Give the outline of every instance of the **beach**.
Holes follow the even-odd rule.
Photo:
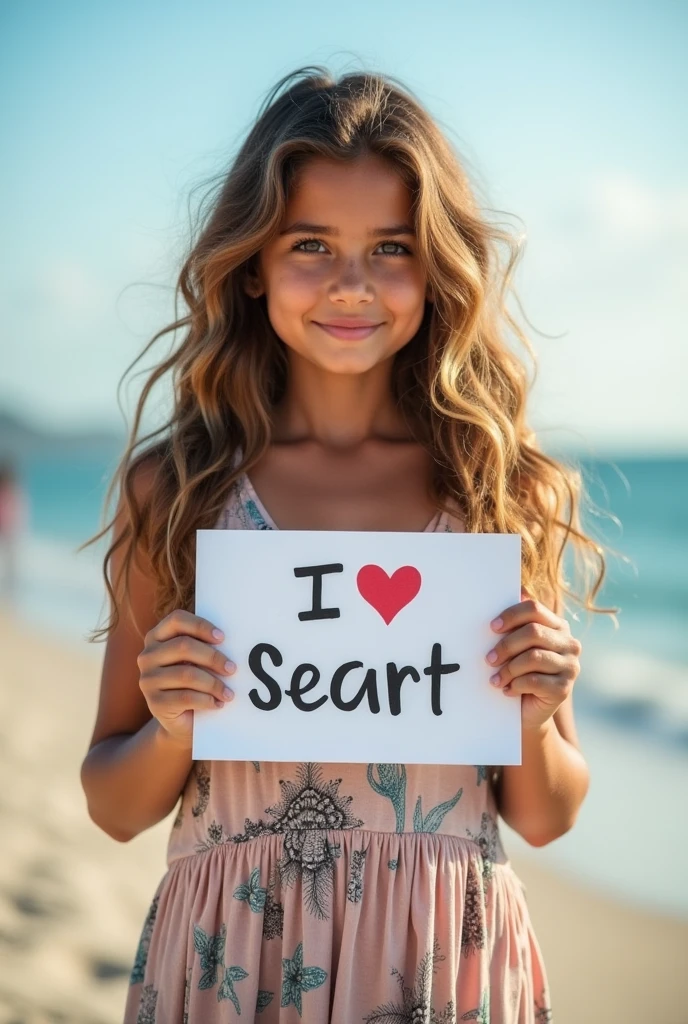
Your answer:
[[[127,844],[117,843],[97,828],[89,818],[78,775],[95,720],[103,646],[56,639],[7,610],[0,613],[1,687],[0,747],[4,784],[0,797],[0,832],[3,838],[0,870],[0,1024],[114,1024],[121,1020],[131,967],[145,913],[165,867],[165,848],[173,815]],[[550,977],[555,1024],[632,1024],[651,1021],[673,1024],[688,1023],[688,921],[633,906],[596,887],[588,887],[544,863],[544,850],[521,847],[513,854],[506,837],[505,844],[526,887],[528,903]],[[657,837],[656,871],[660,871],[666,851]]]

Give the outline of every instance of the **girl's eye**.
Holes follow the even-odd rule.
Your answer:
[[[389,255],[396,256],[410,254],[410,250],[405,246],[400,243],[394,242],[383,242],[380,246],[388,246],[395,247],[402,250],[401,252],[386,252],[385,255]]]
[[[292,248],[295,251],[306,253],[318,253],[318,247],[323,244],[319,239],[311,238],[305,238],[296,242]],[[384,255],[395,256],[410,255],[410,250],[405,246],[400,243],[394,242],[382,242],[378,248],[389,247],[402,251],[388,251],[381,253]],[[310,248],[304,248],[307,246],[315,246]]]
[[[318,246],[322,244],[318,239],[310,238],[304,238],[295,243],[293,247],[294,250],[304,252],[315,252],[318,250],[314,248],[305,249],[300,246],[313,245]]]

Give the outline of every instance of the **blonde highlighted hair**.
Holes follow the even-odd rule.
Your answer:
[[[304,67],[281,79],[265,98],[255,122],[219,186],[180,272],[175,291],[189,310],[153,336],[134,364],[163,336],[182,329],[184,338],[150,374],[142,389],[125,449],[108,489],[106,507],[117,490],[127,520],[105,553],[103,571],[112,606],[109,621],[90,638],[105,638],[119,620],[133,554],[142,546],[157,582],[157,617],[177,607],[193,608],[195,530],[214,526],[235,480],[259,461],[270,444],[272,410],[287,386],[286,348],[269,321],[264,297],[250,298],[244,286],[260,251],[279,229],[293,179],[305,162],[316,156],[348,161],[375,153],[391,163],[412,193],[418,254],[433,292],[419,330],[395,358],[392,382],[396,399],[413,436],[425,447],[436,465],[435,492],[439,508],[455,502],[469,531],[517,533],[522,537],[522,583],[533,595],[560,610],[568,597],[592,611],[613,612],[593,604],[606,574],[603,547],[581,528],[580,513],[583,490],[580,472],[541,451],[525,419],[529,383],[525,366],[506,343],[509,329],[534,359],[531,344],[506,307],[521,243],[482,215],[467,176],[446,137],[415,97],[393,78],[373,73],[348,73],[336,81],[324,67]],[[142,413],[153,386],[170,373],[175,397],[170,417],[159,429],[140,437]],[[568,543],[575,547],[577,588],[564,578],[563,554]],[[140,502],[134,484],[140,472],[152,472],[154,484]],[[124,544],[121,573],[111,580],[112,554]],[[94,543],[114,525],[115,517],[82,546]],[[506,266],[502,263],[500,245],[507,250]]]

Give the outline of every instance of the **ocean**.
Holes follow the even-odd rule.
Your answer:
[[[610,557],[607,576],[598,604],[619,606],[618,629],[608,617],[578,612],[570,627],[582,642],[581,673],[575,688],[576,717],[581,743],[591,768],[591,787],[575,827],[559,840],[535,852],[545,861],[633,902],[688,918],[688,824],[685,813],[688,767],[688,458],[577,459],[598,512],[586,514],[585,525],[623,556]],[[76,555],[75,548],[99,528],[103,497],[119,451],[113,446],[96,446],[82,452],[52,447],[19,456],[17,466],[28,503],[28,528],[19,546],[19,575],[15,603],[20,614],[47,633],[81,645],[105,609],[101,566],[105,542]],[[505,827],[508,846],[517,849],[523,842]]]

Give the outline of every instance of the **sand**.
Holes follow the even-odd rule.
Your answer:
[[[165,847],[173,816],[126,845],[113,841],[91,822],[78,775],[90,738],[97,706],[102,645],[74,646],[36,633],[6,610],[0,613],[0,756],[3,782],[0,800],[0,1024],[117,1024],[121,1019],[136,944],[149,901],[165,869]],[[512,859],[526,885],[531,914],[543,950],[552,986],[555,1024],[638,1024],[653,1021],[671,1024],[688,1023],[688,923],[634,909],[544,869],[535,849]],[[662,850],[658,843],[657,870],[661,870]]]

